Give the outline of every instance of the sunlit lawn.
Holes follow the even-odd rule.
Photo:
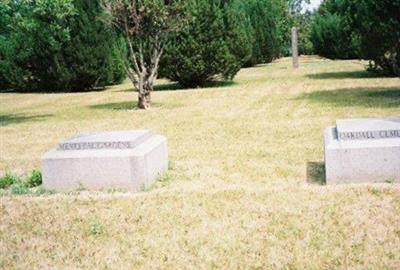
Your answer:
[[[0,268],[67,268],[96,268],[131,269],[135,268],[204,269],[216,268],[225,269],[400,269],[400,188],[398,184],[323,186],[323,129],[334,124],[337,118],[400,116],[400,79],[373,76],[364,71],[364,61],[333,61],[308,57],[302,59],[300,70],[292,71],[289,59],[282,59],[271,64],[242,70],[232,83],[220,83],[204,89],[180,90],[176,85],[160,80],[153,98],[154,106],[149,112],[135,109],[137,96],[128,82],[100,92],[64,94],[0,94],[0,172],[24,173],[40,166],[40,156],[62,139],[88,131],[147,129],[166,135],[168,139],[171,168],[154,186],[139,194],[105,192],[93,193],[88,192],[40,196],[0,196]]]

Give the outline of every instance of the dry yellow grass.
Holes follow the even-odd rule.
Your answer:
[[[39,166],[40,156],[63,138],[87,131],[120,130],[146,128],[166,135],[169,140],[171,170],[146,192],[136,194],[103,192],[93,193],[59,194],[39,197],[17,196],[0,198],[0,268],[9,269],[45,268],[128,269],[367,269],[400,269],[400,186],[393,184],[327,186],[319,185],[323,155],[322,131],[338,118],[387,116],[400,115],[400,80],[396,78],[376,78],[363,71],[365,63],[357,61],[331,61],[310,57],[301,59],[301,69],[292,71],[289,59],[282,59],[271,64],[240,71],[233,85],[203,89],[167,91],[173,87],[163,85],[153,94],[154,108],[150,111],[134,110],[136,96],[128,83],[100,92],[69,94],[0,94],[1,139],[0,171],[12,170],[22,173]]]

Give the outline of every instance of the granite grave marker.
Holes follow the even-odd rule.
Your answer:
[[[168,156],[167,141],[164,136],[156,135],[147,130],[138,130],[134,131],[119,131],[88,134],[83,134],[64,141],[60,142],[56,148],[48,152],[43,156],[42,161],[43,184],[46,188],[59,191],[67,191],[82,188],[93,190],[118,188],[139,191],[145,186],[151,184],[163,172],[167,170],[168,164]]]
[[[400,182],[400,117],[393,118],[373,119],[374,118],[362,119],[355,119],[337,120],[336,127],[330,127],[325,130],[325,163],[327,184],[337,183],[364,182]]]

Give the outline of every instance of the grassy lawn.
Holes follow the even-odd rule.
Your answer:
[[[136,94],[128,83],[99,92],[54,94],[0,94],[0,173],[11,171],[21,173],[40,167],[40,156],[63,139],[88,131],[147,129],[166,135],[168,139],[171,168],[157,183],[145,192],[136,194],[113,192],[86,192],[40,196],[0,196],[0,268],[11,269],[54,268],[178,269],[400,269],[400,185],[390,184],[323,186],[323,130],[339,118],[393,116],[400,115],[400,80],[396,78],[377,78],[364,71],[364,61],[333,61],[307,57],[301,59],[301,69],[292,71],[290,59],[281,59],[271,64],[242,70],[232,83],[222,83],[203,89],[180,90],[173,84],[161,80],[153,97],[154,107],[149,111],[136,110]]]

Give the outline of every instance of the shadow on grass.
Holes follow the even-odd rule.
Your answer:
[[[179,84],[177,83],[164,83],[166,84],[162,84],[156,85],[154,87],[154,91],[173,91],[186,89]]]
[[[134,110],[138,109],[137,102],[138,101],[126,101],[128,102],[124,102],[110,103],[93,105],[89,106],[90,108],[97,109],[119,110]]]
[[[327,103],[337,107],[344,106],[352,106],[375,107],[385,108],[400,107],[400,87],[394,88],[381,88],[377,87],[371,88],[364,88],[361,87],[357,88],[347,88],[335,90],[319,91],[303,94],[296,99],[307,99],[314,102]]]
[[[311,184],[324,185],[326,185],[325,165],[325,163],[323,162],[307,162],[307,169],[306,167],[307,173],[307,182]]]
[[[128,101],[126,102],[121,102],[111,103],[92,105],[88,107],[94,109],[113,110],[127,111],[130,110],[139,110],[137,105],[137,101]],[[183,107],[184,105],[180,103],[169,103],[165,104],[154,102],[150,106],[154,108],[158,108],[173,109]]]
[[[26,122],[39,121],[43,121],[47,118],[53,116],[49,114],[43,115],[32,115],[34,116],[19,114],[0,114],[0,126],[5,126],[13,124],[17,124]]]
[[[323,73],[311,74],[307,75],[308,78],[315,79],[359,79],[372,78],[387,77],[386,75],[379,73],[370,72],[366,71],[345,71],[341,72],[329,72]]]
[[[12,93],[19,94],[68,94],[83,93],[98,92],[102,92],[108,89],[108,87],[95,87],[97,88],[82,90],[77,91],[79,90],[61,91],[53,90],[33,91],[22,91],[17,89],[13,89],[5,90],[0,91],[0,93],[9,94],[14,94]]]
[[[239,84],[233,81],[214,81],[212,82],[208,82],[205,86],[196,88],[183,87],[178,83],[173,82],[169,83],[159,84],[154,86],[154,91],[167,91],[188,90],[195,90],[207,88],[221,88],[233,86]],[[118,91],[121,92],[135,92],[136,90],[131,88],[129,89]]]

